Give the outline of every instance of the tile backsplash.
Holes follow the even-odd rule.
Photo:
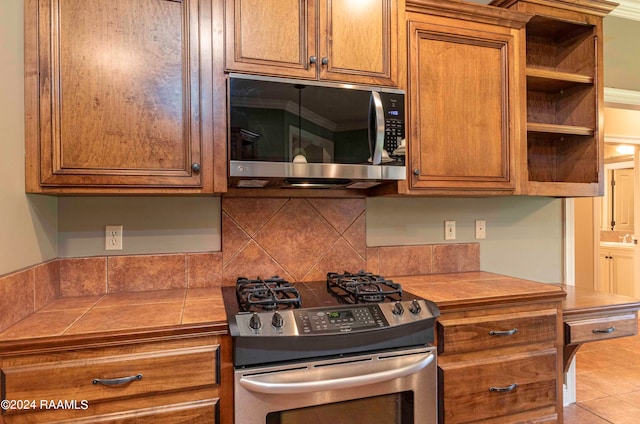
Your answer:
[[[13,324],[57,298],[110,293],[188,288],[214,288],[223,285],[233,285],[238,277],[267,278],[277,275],[290,281],[324,281],[328,272],[336,272],[365,270],[385,276],[415,275],[473,271],[480,271],[479,243],[455,243],[403,246],[366,246],[365,199],[305,198],[222,198],[222,252],[216,252],[63,258],[44,263],[0,278],[0,331]]]
[[[370,247],[366,246],[365,199],[323,199],[319,198],[261,199],[224,198],[222,202],[222,215],[223,284],[233,284],[238,276],[250,278],[278,276],[293,281],[312,281],[325,280],[327,272],[357,271],[365,270],[387,276],[400,275],[413,275],[452,272],[478,271],[480,266],[479,243],[473,243]]]
[[[229,198],[222,200],[222,230],[223,276],[224,284],[233,284],[238,276],[249,278],[279,276],[291,281],[312,281],[325,279],[327,271],[361,270],[366,268],[365,213],[365,199],[318,199],[314,198],[260,199]]]

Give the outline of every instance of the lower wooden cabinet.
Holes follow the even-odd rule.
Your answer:
[[[0,423],[97,423],[230,423],[232,419],[231,398],[220,401],[226,389],[231,397],[233,381],[224,374],[231,369],[229,336],[203,336],[124,344],[115,346],[63,349],[34,354],[3,356],[0,361],[2,400],[9,402],[4,409]],[[226,405],[223,412],[221,404]]]
[[[635,245],[630,245],[634,247],[600,247],[600,280],[596,289],[605,292],[633,297],[637,297],[634,281],[634,263]]]
[[[491,423],[503,423],[526,422],[536,423],[557,422],[562,413],[562,315],[560,302],[549,302],[493,307],[475,310],[444,311],[438,321],[439,409],[439,423],[456,424],[476,422]]]

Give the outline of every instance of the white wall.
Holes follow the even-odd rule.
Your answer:
[[[0,175],[0,276],[56,257],[56,199],[48,196],[24,195],[24,100],[23,85],[24,77],[23,4],[23,0],[1,0],[0,6]]]
[[[220,197],[106,197],[63,197],[59,199],[58,243],[59,257],[69,257],[109,255],[221,251],[221,219]],[[123,251],[104,251],[105,225],[123,225]]]
[[[563,283],[563,211],[562,200],[542,197],[510,197],[492,198],[371,198],[367,199],[367,246],[378,246],[450,243],[444,240],[444,220],[456,220],[457,237],[455,242],[480,241],[481,270],[544,282]],[[475,219],[486,219],[487,239],[475,241]]]

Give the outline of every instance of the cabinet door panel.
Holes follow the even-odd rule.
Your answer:
[[[45,186],[123,186],[131,185],[186,186],[197,187],[202,185],[202,133],[201,126],[203,102],[211,98],[211,84],[201,78],[201,62],[210,61],[211,48],[206,46],[206,32],[199,14],[206,9],[207,1],[128,0],[39,0],[39,67],[41,162],[41,184]]]
[[[281,76],[285,75],[294,77],[315,78],[317,70],[315,65],[309,63],[309,58],[316,55],[316,9],[315,0],[227,0],[226,5],[226,33],[227,37],[226,66],[229,70],[243,71]]]
[[[602,252],[601,250],[599,257],[600,270],[599,277],[600,275],[599,281],[596,281],[595,289],[598,291],[602,291],[608,293],[612,293],[611,276],[611,269],[610,254],[608,251]]]
[[[394,84],[395,70],[397,18],[396,3],[389,0],[362,0],[358,1],[346,0],[320,1],[320,60],[326,59],[326,64],[321,64],[320,79],[349,81],[376,84]]]
[[[634,252],[620,251],[612,251],[611,254],[612,258],[611,271],[612,288],[614,293],[632,297],[636,296],[634,284]]]
[[[490,34],[479,31],[455,29],[411,21],[410,40],[411,134],[411,169],[418,170],[411,178],[411,188],[455,188],[513,190],[515,186],[512,158],[515,132],[511,125],[513,109],[510,72],[512,65],[514,37],[506,34]]]

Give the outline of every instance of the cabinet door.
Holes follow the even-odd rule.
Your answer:
[[[320,79],[343,81],[377,85],[396,85],[397,49],[397,2],[389,0],[320,0],[320,17],[319,24],[320,34],[319,40]]]
[[[615,184],[612,191],[614,194],[614,203],[613,207],[615,226],[615,231],[625,231],[630,233],[634,232],[634,169],[632,168],[616,169],[611,171]]]
[[[612,292],[611,281],[610,253],[607,251],[601,251],[599,255],[600,259],[600,277],[595,288],[596,291],[600,291],[610,293]]]
[[[27,130],[27,159],[41,162],[28,164],[27,169],[29,189],[44,187],[181,187],[212,191],[211,185],[203,179],[205,171],[212,182],[212,89],[211,0],[187,0],[180,2],[165,0],[32,0],[25,3],[27,127],[37,130]]]
[[[316,55],[316,0],[226,0],[226,69],[234,71],[243,71],[255,73],[304,78],[316,78],[317,72],[316,64],[310,62],[310,58]]]
[[[493,33],[469,28],[457,28],[444,24],[432,23],[428,21],[410,21],[409,26],[410,139],[409,144],[410,189],[422,189],[451,190],[461,192],[472,190],[508,194],[515,190],[515,155],[517,132],[517,103],[514,98],[518,79],[514,65],[516,41],[511,31]]]
[[[611,267],[612,289],[613,293],[623,295],[634,297],[635,295],[634,282],[634,253],[625,251],[611,251]]]

